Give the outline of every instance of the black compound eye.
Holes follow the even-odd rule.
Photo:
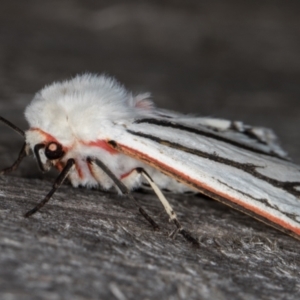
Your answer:
[[[65,154],[63,150],[62,145],[55,142],[51,142],[46,146],[45,153],[46,157],[50,160],[58,159],[62,157]]]

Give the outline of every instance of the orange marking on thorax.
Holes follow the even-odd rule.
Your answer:
[[[119,152],[110,146],[106,140],[96,140],[98,141],[87,142],[83,142],[84,145],[94,147],[98,147],[108,152],[113,155],[119,153]]]
[[[300,227],[294,226],[288,222],[281,219],[265,211],[250,204],[245,203],[241,200],[233,197],[223,192],[221,192],[208,185],[198,181],[175,169],[143,153],[130,148],[124,145],[118,144],[117,147],[125,154],[138,158],[159,170],[164,172],[171,176],[175,174],[177,179],[181,178],[185,180],[190,182],[195,185],[233,202],[246,209],[253,212],[258,215],[259,215],[284,228],[290,230],[299,235],[300,235]],[[192,186],[195,188],[195,186],[191,185]]]

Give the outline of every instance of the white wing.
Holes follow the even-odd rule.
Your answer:
[[[273,150],[276,144],[268,143],[263,144],[251,137],[245,138],[240,138],[241,133],[228,130],[218,131],[211,129],[212,125],[198,123],[195,127],[190,126],[189,122],[183,119],[161,118],[151,119],[138,119],[136,122],[124,124],[125,129],[116,140],[110,142],[112,146],[124,153],[144,162],[211,197],[248,214],[281,230],[299,238],[300,232],[300,167],[282,159],[284,152],[278,147],[277,151]],[[253,139],[253,145],[249,142]]]

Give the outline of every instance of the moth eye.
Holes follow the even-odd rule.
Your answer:
[[[62,145],[59,144],[55,142],[51,142],[46,146],[45,153],[46,157],[50,160],[58,159],[62,157],[64,155],[64,151],[63,150]]]

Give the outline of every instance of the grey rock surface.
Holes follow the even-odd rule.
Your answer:
[[[105,1],[101,2],[77,0],[37,1],[31,0],[26,2],[2,0],[0,14],[0,114],[22,128],[28,128],[22,113],[37,90],[46,84],[84,72],[105,72],[115,76],[134,92],[151,91],[155,102],[160,107],[211,116],[240,120],[250,124],[271,127],[277,132],[284,147],[295,161],[300,163],[300,101],[300,25],[298,1],[243,1],[174,1]],[[299,278],[300,242],[206,197],[166,194],[182,222],[200,242],[200,249],[194,249],[180,236],[173,240],[168,235],[173,229],[155,195],[145,193],[135,193],[141,204],[155,219],[162,228],[155,233],[138,213],[133,203],[110,192],[74,188],[68,185],[62,186],[48,204],[32,218],[26,219],[22,215],[36,204],[50,189],[55,173],[41,174],[32,160],[28,158],[12,176],[0,176],[0,299],[211,299],[299,299],[300,282]],[[0,125],[0,169],[14,162],[23,141],[7,127]]]

